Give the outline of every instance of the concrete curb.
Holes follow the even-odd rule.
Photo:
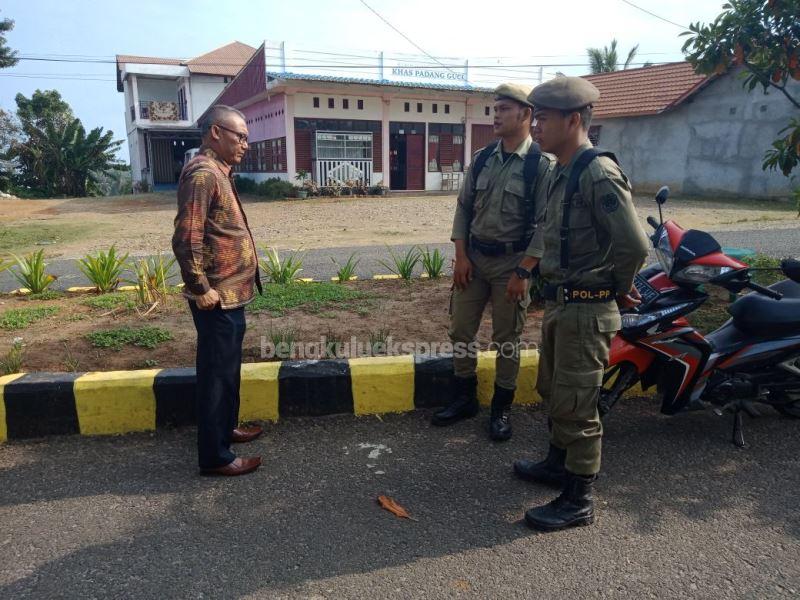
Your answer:
[[[82,373],[30,373],[0,377],[0,441],[24,439],[63,434],[108,435],[155,430],[195,423],[194,398],[195,368],[169,368],[148,370]],[[450,397],[453,368],[452,356],[427,357],[405,355],[388,357],[249,363],[242,364],[240,417],[242,421],[274,421],[286,417],[340,414],[375,415],[441,406]],[[541,399],[534,390],[538,364],[538,351],[525,349],[521,356],[521,367],[515,404],[535,404]],[[479,398],[483,405],[489,405],[493,391],[495,352],[482,352],[478,358]]]

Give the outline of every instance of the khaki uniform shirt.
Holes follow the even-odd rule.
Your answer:
[[[524,160],[533,142],[529,135],[503,163],[501,142],[497,143],[493,152],[488,158],[476,181],[476,191],[472,222],[468,224],[468,209],[473,199],[473,168],[475,160],[480,151],[474,155],[458,198],[451,236],[451,240],[467,240],[470,235],[487,242],[517,242],[532,236],[535,226],[534,219],[528,217],[523,172]],[[543,159],[539,162],[535,201],[537,207],[546,201],[546,175],[555,160],[549,155],[543,153]],[[525,253],[531,255],[531,245]]]
[[[538,227],[530,248],[530,255],[541,257],[540,270],[542,277],[552,285],[561,285],[567,282],[576,287],[593,287],[612,286],[618,295],[630,292],[635,274],[641,269],[648,254],[649,243],[640,225],[633,205],[630,185],[626,176],[612,159],[601,156],[592,161],[580,175],[578,190],[570,200],[572,205],[569,226],[569,267],[563,270],[560,265],[561,245],[560,237],[565,189],[575,161],[581,153],[593,146],[588,142],[579,148],[570,164],[565,167],[555,167],[550,173],[547,184],[547,200],[543,204],[544,214],[537,212]]]

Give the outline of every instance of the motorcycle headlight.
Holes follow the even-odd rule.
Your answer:
[[[674,274],[673,280],[680,280],[695,283],[705,283],[720,275],[732,271],[730,267],[709,266],[701,265],[689,265]]]
[[[668,232],[665,227],[662,226],[659,234],[659,238],[654,250],[660,265],[665,274],[670,275],[674,261],[674,253],[670,244]]]
[[[657,311],[646,313],[626,313],[622,315],[622,329],[636,329],[650,326],[667,317],[674,317],[692,307],[693,303],[681,303]]]

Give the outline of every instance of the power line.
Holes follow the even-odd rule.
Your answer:
[[[361,3],[373,13],[388,26],[393,30],[400,35],[421,52],[442,66],[452,71],[437,59],[426,51],[393,25],[369,5],[364,0],[360,0]]]
[[[679,24],[654,13],[637,5],[633,3],[628,0],[620,0],[624,3],[630,6],[647,14],[667,23],[671,24],[684,30],[688,30],[688,27]]]

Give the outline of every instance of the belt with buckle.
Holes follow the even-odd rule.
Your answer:
[[[515,254],[526,250],[530,243],[531,238],[528,238],[514,242],[492,242],[480,240],[471,235],[469,243],[471,248],[487,256],[495,256]]]
[[[611,301],[615,299],[615,289],[610,286],[590,288],[574,286],[568,284],[556,285],[545,284],[542,290],[542,297],[547,301],[557,302],[566,304],[573,303],[603,303]]]

